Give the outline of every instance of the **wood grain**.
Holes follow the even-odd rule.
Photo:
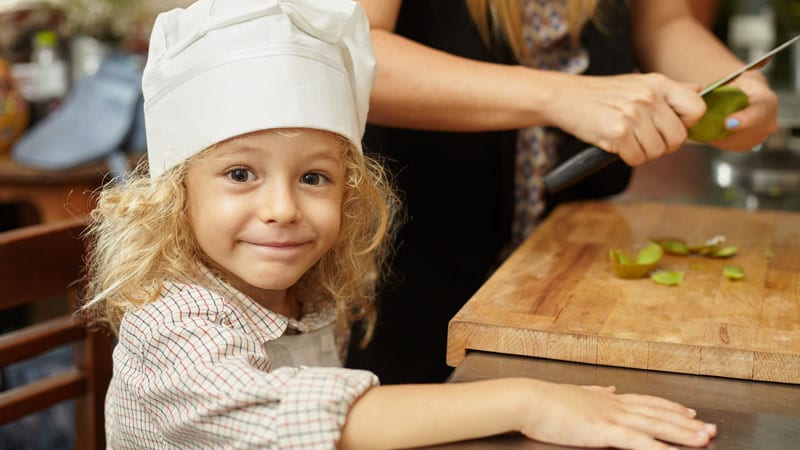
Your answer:
[[[524,242],[450,321],[448,340],[448,365],[457,366],[469,349],[616,366],[747,379],[800,383],[800,213],[757,211],[657,203],[621,203],[587,202],[562,205]],[[726,260],[692,256],[665,255],[659,265],[660,269],[684,271],[684,283],[679,286],[661,286],[646,278],[630,280],[616,278],[608,262],[609,248],[620,248],[633,255],[653,238],[678,237],[695,244],[716,235],[724,235],[727,244],[739,247],[738,254]],[[732,282],[721,275],[725,264],[739,264],[745,271],[745,279]]]

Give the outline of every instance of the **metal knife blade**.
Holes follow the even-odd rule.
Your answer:
[[[588,147],[558,166],[543,177],[544,188],[547,193],[554,194],[571,186],[620,159],[618,155],[607,152],[596,147]],[[797,35],[750,62],[741,68],[712,83],[701,90],[700,95],[704,96],[716,88],[732,81],[749,70],[763,67],[776,54],[800,40],[800,35]]]
[[[704,96],[713,90],[732,81],[748,70],[764,67],[772,58],[773,56],[794,43],[800,40],[800,34],[783,43],[756,59],[750,62],[736,71],[724,77],[705,87],[700,93],[701,96]]]

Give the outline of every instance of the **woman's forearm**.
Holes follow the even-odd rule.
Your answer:
[[[636,0],[631,5],[633,40],[638,64],[643,72],[657,72],[662,73],[675,80],[695,83],[701,85],[706,85],[737,69],[742,66],[742,62],[725,47],[712,33],[693,18],[687,4],[682,1],[656,2],[649,0]]]
[[[515,65],[506,65],[477,61],[457,56],[428,47],[383,29],[374,29],[371,33],[378,61],[377,77],[371,96],[369,121],[375,124],[398,127],[446,131],[477,131],[511,129],[534,125],[549,125],[544,106],[550,103],[562,80],[570,75],[535,70]]]

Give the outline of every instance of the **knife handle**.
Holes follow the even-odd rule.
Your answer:
[[[543,177],[543,182],[546,192],[553,194],[561,191],[571,186],[598,171],[606,167],[615,161],[619,159],[618,155],[607,152],[595,147],[588,147],[558,166]]]

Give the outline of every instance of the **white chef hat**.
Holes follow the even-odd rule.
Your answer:
[[[150,177],[155,178],[202,150],[234,136],[266,129],[298,127],[330,131],[348,138],[360,151],[375,66],[367,19],[360,5],[352,0],[199,0],[184,9],[174,9],[158,16],[151,35],[148,59],[143,75],[143,87]]]

